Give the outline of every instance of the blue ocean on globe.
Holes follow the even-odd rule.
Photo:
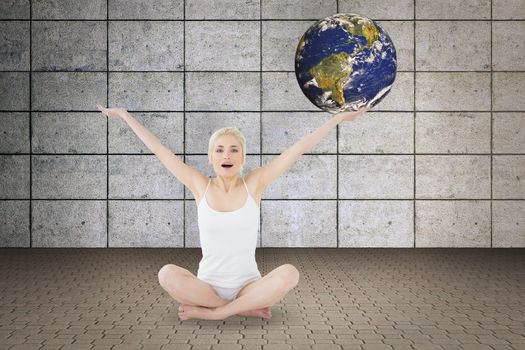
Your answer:
[[[363,106],[373,107],[383,99],[389,92],[395,80],[397,64],[396,59],[396,51],[392,40],[379,24],[368,18],[355,14],[338,14],[324,18],[313,25],[304,33],[298,44],[295,57],[295,71],[298,82],[302,90],[311,102],[320,108],[331,113],[358,109]]]

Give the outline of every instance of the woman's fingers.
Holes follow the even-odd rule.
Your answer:
[[[97,103],[97,108],[105,115],[108,117],[110,117],[109,112],[108,114],[108,109],[107,109],[104,107],[98,104]]]

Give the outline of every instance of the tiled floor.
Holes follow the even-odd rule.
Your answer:
[[[182,266],[196,273],[201,254],[200,249],[0,249],[0,349],[316,349],[525,349],[525,249],[321,249],[275,248],[257,249],[257,261],[263,276],[280,264],[291,263],[301,271],[300,283],[283,300],[272,307],[272,319],[252,318],[234,316],[222,321],[178,320],[178,304],[158,285],[157,272],[164,264],[171,263]]]

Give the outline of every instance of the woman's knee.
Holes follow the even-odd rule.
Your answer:
[[[187,273],[185,269],[173,264],[166,264],[159,270],[158,275],[159,284],[164,287],[171,289],[178,286],[180,281],[185,277]]]
[[[290,289],[294,288],[298,283],[300,278],[300,273],[296,267],[294,265],[290,264],[285,264],[283,265],[282,266],[282,275],[284,287],[289,290]]]

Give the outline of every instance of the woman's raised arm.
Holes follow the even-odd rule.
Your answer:
[[[347,120],[352,121],[367,111],[369,107],[363,107],[357,111],[351,112],[344,112],[338,113],[313,132],[307,135],[287,149],[271,162],[255,170],[259,179],[259,186],[262,190],[265,188],[282,174],[305,153],[313,147],[335,127],[341,122]]]
[[[136,134],[143,142],[157,157],[162,163],[174,176],[194,193],[195,193],[195,184],[197,179],[206,180],[206,176],[196,169],[184,163],[182,159],[174,154],[171,150],[164,146],[158,138],[142,125],[123,108],[111,108],[109,109],[97,104],[97,108],[104,114],[111,118],[121,118],[128,123],[128,124]]]

